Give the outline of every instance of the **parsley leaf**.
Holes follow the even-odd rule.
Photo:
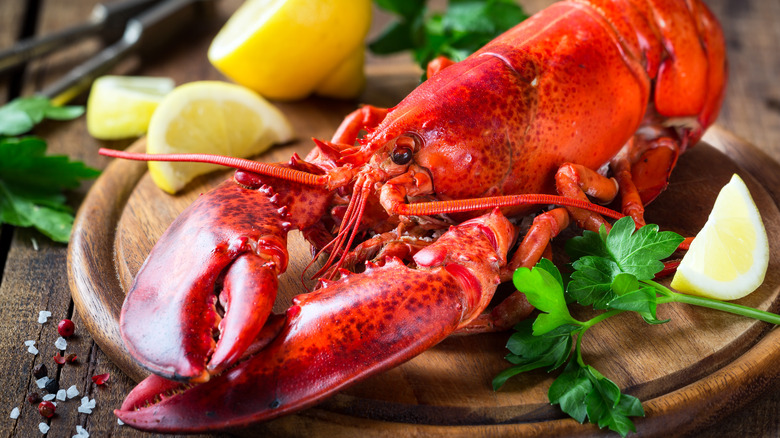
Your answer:
[[[670,256],[684,239],[678,234],[669,231],[659,232],[659,225],[651,224],[646,225],[635,232],[635,225],[631,217],[625,217],[615,222],[612,229],[606,237],[606,247],[613,260],[618,264],[623,272],[630,273],[636,276],[640,280],[650,280],[663,269],[663,264],[660,260]]]
[[[612,260],[603,257],[589,256],[585,256],[575,261],[572,265],[574,272],[570,275],[571,280],[567,289],[567,293],[571,296],[579,303],[583,305],[591,305],[598,309],[605,309],[607,303],[617,296],[611,290],[612,284],[616,276],[621,273],[620,267]]]
[[[516,366],[505,370],[494,378],[493,383],[494,391],[498,389],[510,378],[520,373],[540,368],[546,368],[551,371],[561,366],[569,357],[572,347],[572,332],[579,327],[570,325],[562,325],[542,335],[537,336],[533,335],[532,320],[525,320],[514,327],[516,331],[510,338],[507,344],[507,348],[510,352],[505,358]]]
[[[72,209],[66,205],[63,190],[79,187],[81,179],[95,178],[100,172],[79,162],[72,162],[65,156],[45,156],[47,145],[42,139],[35,137],[12,137],[26,132],[44,119],[67,120],[80,116],[83,112],[83,106],[54,107],[48,99],[42,97],[18,98],[0,108],[0,222],[20,227],[34,227],[54,241],[68,242],[74,218]]]
[[[65,205],[65,198],[61,193],[64,188],[77,188],[81,179],[94,178],[100,173],[96,170],[89,168],[80,162],[71,162],[66,156],[45,156],[46,146],[44,140],[34,137],[0,139],[0,222],[22,227],[33,226],[53,240],[67,243],[73,221],[72,210]]]
[[[377,6],[396,15],[398,20],[390,24],[377,39],[369,44],[369,49],[376,54],[388,54],[411,50],[414,58],[424,70],[429,61],[443,54],[454,61],[460,61],[483,46],[497,36],[528,17],[519,5],[512,0],[450,0],[445,13],[431,13],[423,0],[375,0]]]
[[[52,105],[49,99],[41,96],[17,98],[0,108],[0,136],[15,136],[23,134],[31,130],[35,125],[39,123],[45,118],[57,120],[69,120],[77,118],[83,114],[84,108],[80,106],[65,106],[59,107]]]
[[[562,325],[579,323],[571,316],[568,310],[560,275],[555,276],[543,268],[534,267],[534,269],[520,268],[516,270],[513,276],[513,282],[516,288],[524,293],[531,304],[542,312],[536,319],[533,325],[533,335],[542,335]]]
[[[616,384],[602,375],[592,367],[587,365],[582,368],[583,372],[593,386],[593,388],[587,396],[585,402],[588,420],[602,427],[607,427],[624,437],[631,431],[636,432],[636,429],[629,416],[644,416],[644,411],[640,401],[635,397],[622,393]]]

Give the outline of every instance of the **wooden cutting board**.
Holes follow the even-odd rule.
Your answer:
[[[501,391],[493,392],[490,383],[495,375],[510,365],[503,359],[508,333],[449,338],[425,353],[392,370],[359,383],[314,408],[240,432],[287,436],[412,435],[448,436],[511,435],[515,436],[598,435],[605,433],[592,425],[581,425],[563,415],[547,401],[546,392],[553,377],[543,372],[525,373],[509,381]],[[631,314],[613,318],[589,331],[584,343],[585,359],[629,393],[643,399],[647,417],[635,420],[640,433],[649,436],[679,432],[707,424],[751,399],[770,380],[780,377],[780,331],[762,323],[705,309],[673,304],[659,308],[659,319],[672,318],[666,325],[650,326]],[[74,301],[90,332],[104,351],[125,373],[137,380],[147,374],[128,355],[118,335],[118,316],[125,293],[150,249],[171,221],[197,196],[230,176],[230,172],[220,172],[197,179],[181,194],[173,197],[156,188],[149,177],[144,163],[117,161],[112,162],[90,191],[77,216],[69,251],[69,279]],[[746,181],[764,218],[771,245],[771,260],[764,285],[739,303],[777,312],[780,307],[780,259],[776,243],[780,237],[777,184],[762,186],[777,181],[778,166],[752,146],[715,127],[710,132],[707,143],[698,144],[681,158],[668,189],[647,209],[647,221],[689,237],[701,228],[718,192],[735,172]],[[309,137],[329,138],[346,108],[332,112],[329,100],[281,105],[291,119],[301,140],[277,148],[259,158],[264,161],[281,161],[295,151],[304,156],[310,147]],[[274,310],[283,312],[293,296],[306,292],[299,278],[311,255],[307,244],[296,234],[290,238],[291,264],[280,282],[280,296]],[[143,150],[144,142],[140,139],[131,149]]]

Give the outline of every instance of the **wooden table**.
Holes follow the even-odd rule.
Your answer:
[[[0,232],[0,373],[4,378],[0,388],[0,430],[4,436],[36,436],[41,419],[25,400],[26,393],[36,388],[31,369],[40,363],[46,363],[51,377],[56,369],[51,359],[55,352],[56,324],[62,318],[72,318],[76,324],[76,336],[70,339],[67,351],[78,354],[78,364],[64,366],[59,373],[60,387],[76,386],[81,394],[95,399],[97,407],[91,415],[77,413],[78,400],[61,403],[48,436],[69,437],[75,434],[77,425],[83,426],[94,436],[143,436],[132,429],[118,425],[112,412],[134,384],[103,353],[84,328],[71,299],[66,270],[67,247],[52,242],[35,231],[4,226]],[[718,124],[756,146],[772,159],[780,162],[780,86],[777,80],[780,64],[777,47],[780,40],[780,3],[773,1],[750,1],[706,0],[724,25],[730,58],[729,88]],[[129,60],[116,68],[115,73],[174,77],[177,83],[222,77],[206,62],[205,52],[214,34],[240,1],[225,0],[218,4],[215,17],[192,26],[180,37],[155,54]],[[66,2],[29,0],[4,0],[0,5],[0,48],[8,47],[22,36],[47,33],[83,22],[97,0],[73,0]],[[733,407],[733,413],[712,420],[711,427],[694,434],[701,437],[732,436],[777,436],[780,430],[780,381],[767,381],[764,394]],[[30,62],[24,70],[0,76],[1,102],[39,90],[85,59],[102,45],[95,40],[82,43],[38,61]],[[96,154],[97,147],[125,148],[131,141],[102,142],[89,137],[83,118],[72,122],[46,122],[33,132],[47,140],[50,153],[67,154],[94,167],[104,168],[109,162]],[[86,182],[82,188],[69,195],[69,203],[76,209],[91,185]],[[110,383],[99,387],[92,383],[91,376],[110,372]],[[41,353],[35,356],[27,352],[22,342],[34,338]],[[529,12],[537,11],[550,1],[522,1]],[[371,60],[407,68],[409,58],[402,57],[391,60]],[[37,322],[39,310],[49,310],[53,314],[43,326]],[[9,420],[8,415],[17,405],[23,412],[18,420]],[[348,111],[354,103],[335,104],[339,111]],[[375,22],[387,18],[377,13]],[[75,103],[83,103],[86,99],[81,95]],[[370,102],[387,106],[394,102]],[[381,88],[376,95],[381,99]]]

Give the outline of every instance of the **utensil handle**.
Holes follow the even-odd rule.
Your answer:
[[[7,49],[0,51],[0,72],[5,71],[15,66],[25,63],[34,58],[44,55],[64,46],[69,45],[78,40],[99,33],[102,24],[94,21],[90,21],[43,37],[26,39]]]
[[[165,0],[135,18],[129,20],[120,40],[104,49],[84,63],[76,67],[56,82],[38,93],[49,98],[56,105],[63,105],[87,89],[95,78],[105,74],[128,54],[144,46],[150,46],[159,44],[166,40],[181,29],[202,11],[203,6],[211,2],[211,0]]]

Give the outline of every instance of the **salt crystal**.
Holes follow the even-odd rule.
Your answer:
[[[95,406],[95,400],[93,399],[90,400],[87,396],[84,396],[81,400],[81,405],[77,408],[78,412],[82,413],[91,414],[92,410]]]
[[[66,391],[65,389],[61,389],[57,392],[56,396],[57,400],[64,401],[66,400]]]
[[[66,394],[68,399],[71,399],[79,395],[79,391],[76,386],[77,385],[73,385],[67,389]]]
[[[36,347],[32,346],[29,346],[27,351],[32,354],[35,355],[36,355],[40,352],[39,351]]]
[[[29,347],[34,345],[36,341],[34,340],[28,340],[24,342],[24,345]]]
[[[40,422],[38,426],[39,430],[42,434],[46,434],[49,430],[50,427],[47,424],[43,422]]]
[[[56,398],[55,394],[47,394],[42,397],[42,400],[46,401],[50,401]]]
[[[87,438],[90,436],[89,435],[88,431],[78,424],[76,427],[77,434],[72,437],[75,438]]]
[[[47,322],[47,319],[52,315],[50,311],[49,311],[44,310],[39,312],[38,323],[42,324]]]
[[[39,387],[37,388],[43,389],[46,385],[48,383],[49,379],[47,376],[45,376],[41,378],[37,380],[36,381],[36,385]]]
[[[65,350],[67,347],[67,341],[62,337],[58,337],[54,344],[56,348],[58,348],[60,350]]]
[[[16,419],[19,417],[20,413],[20,411],[18,407],[14,407],[11,412],[10,414],[10,418],[12,419]]]
[[[117,418],[117,424],[119,425],[123,425],[125,424],[121,419]]]

